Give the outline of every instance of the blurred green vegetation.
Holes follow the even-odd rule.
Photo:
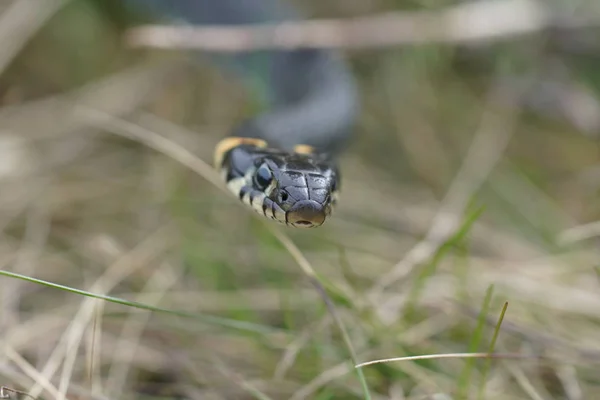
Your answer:
[[[0,79],[1,152],[10,138],[16,166],[4,175],[0,200],[1,252],[5,269],[85,290],[107,291],[110,295],[171,310],[214,315],[267,327],[271,333],[257,334],[97,301],[89,319],[82,317],[83,296],[3,277],[2,341],[59,387],[62,378],[68,384],[69,398],[152,399],[365,399],[338,325],[301,268],[273,233],[273,229],[177,160],[115,134],[108,126],[77,120],[71,109],[82,104],[106,110],[182,145],[210,164],[214,144],[257,107],[252,94],[206,61],[187,63],[187,54],[133,50],[123,46],[122,34],[131,19],[116,2],[72,0],[43,26]],[[573,117],[572,108],[600,118],[599,69],[600,40],[582,47],[573,32],[552,32],[477,46],[428,45],[345,52],[359,85],[363,104],[354,143],[342,157],[343,190],[341,203],[331,221],[318,230],[302,231],[274,227],[289,236],[308,260],[334,304],[360,361],[392,357],[487,350],[504,301],[510,303],[495,351],[531,356],[525,359],[493,359],[485,376],[486,360],[436,359],[376,364],[363,369],[372,399],[453,399],[466,393],[473,399],[485,384],[485,399],[594,399],[600,396],[597,366],[600,359],[600,291],[596,268],[600,260],[596,235],[580,239],[571,228],[600,220],[598,201],[600,148],[597,139],[600,127]],[[466,196],[456,232],[443,236],[428,234],[473,144],[489,130],[510,137],[505,152],[498,143],[498,162]],[[347,1],[302,3],[311,16],[349,16],[393,10],[436,9],[456,2],[394,1]],[[6,387],[28,390],[39,381],[8,351],[0,373]],[[430,255],[413,265],[400,263],[423,239],[433,244]],[[396,268],[400,278],[379,294],[373,291]],[[99,278],[122,274],[112,287],[92,286]],[[43,368],[54,351],[60,361],[54,374]],[[69,352],[60,355],[64,332],[70,332]],[[482,305],[490,284],[495,290],[488,309]],[[487,323],[478,329],[477,316],[483,306]],[[38,398],[54,398],[48,390]],[[483,152],[481,165],[491,162]]]

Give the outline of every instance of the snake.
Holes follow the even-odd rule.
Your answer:
[[[234,72],[262,102],[264,110],[237,125],[230,133],[215,145],[213,161],[214,166],[229,191],[249,208],[265,218],[296,228],[313,228],[322,226],[331,215],[340,195],[341,181],[338,159],[352,136],[359,104],[355,81],[348,65],[336,51],[323,49],[298,48],[241,52],[237,54],[212,54],[208,57],[227,72]],[[173,23],[197,26],[208,25],[235,25],[275,23],[301,19],[300,12],[282,0],[126,0],[126,5],[153,18]]]

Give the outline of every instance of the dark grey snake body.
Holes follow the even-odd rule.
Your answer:
[[[335,52],[318,49],[298,49],[249,52],[232,56],[221,56],[214,58],[253,84],[258,83],[266,98],[267,109],[239,126],[215,149],[215,166],[221,173],[231,191],[249,206],[262,215],[293,226],[312,227],[321,225],[330,213],[339,189],[339,176],[334,158],[337,153],[345,147],[351,135],[358,107],[357,91],[352,76],[343,60]],[[197,25],[229,25],[274,22],[297,19],[297,13],[289,5],[277,0],[125,0],[126,4],[136,11],[146,12],[171,23],[183,23]]]

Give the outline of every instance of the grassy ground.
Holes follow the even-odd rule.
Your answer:
[[[0,258],[3,270],[89,292],[123,298],[130,304],[117,304],[15,277],[2,276],[0,385],[29,392],[34,398],[103,399],[437,399],[600,399],[600,290],[597,228],[590,224],[600,218],[598,198],[600,153],[592,118],[566,118],[558,111],[593,108],[598,60],[561,43],[563,34],[537,36],[472,48],[427,45],[397,49],[353,51],[347,54],[360,86],[363,103],[356,139],[342,159],[343,196],[333,219],[320,229],[307,231],[283,229],[258,219],[210,182],[215,177],[209,166],[214,144],[252,110],[251,96],[208,64],[181,64],[182,57],[164,52],[140,52],[122,47],[118,21],[87,1],[71,1],[36,33],[5,71],[0,81],[0,228]],[[384,1],[372,2],[334,2],[311,9],[317,16],[345,16],[401,8],[430,8],[430,4]],[[396,361],[354,368],[355,363],[384,358],[488,351],[504,303],[509,304],[493,350],[506,356],[488,360],[462,357]],[[565,78],[581,97],[568,97],[569,90],[544,91]],[[19,39],[0,28],[0,49]],[[153,312],[135,306],[157,307]]]

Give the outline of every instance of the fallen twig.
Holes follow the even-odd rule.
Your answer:
[[[184,26],[146,25],[130,29],[125,37],[129,46],[171,49],[192,49],[216,52],[240,52],[250,50],[307,48],[372,48],[424,43],[462,43],[501,40],[542,31],[554,27],[572,29],[600,25],[600,13],[587,12],[580,15],[554,15],[547,5],[535,0],[488,0],[457,5],[438,11],[393,12],[371,16],[343,20],[329,19],[302,21],[292,21],[274,24],[223,26]]]

